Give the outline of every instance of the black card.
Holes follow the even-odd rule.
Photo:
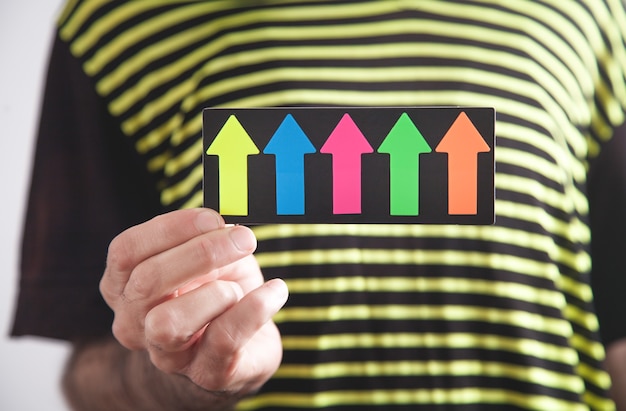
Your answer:
[[[440,224],[492,224],[494,220],[494,182],[495,112],[494,108],[459,107],[335,107],[331,108],[263,108],[247,109],[217,108],[205,109],[203,113],[204,155],[204,206],[218,210],[228,223],[249,224],[286,223],[417,223]]]

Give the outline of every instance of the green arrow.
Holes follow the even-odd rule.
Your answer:
[[[390,155],[390,215],[419,215],[419,155],[423,153],[430,153],[432,150],[421,133],[407,114],[403,113],[397,121],[381,144],[378,149],[378,153],[386,153]]]
[[[206,155],[216,155],[219,159],[219,212],[224,215],[243,216],[248,215],[248,156],[258,154],[260,152],[242,125],[234,115],[231,114],[206,151]]]

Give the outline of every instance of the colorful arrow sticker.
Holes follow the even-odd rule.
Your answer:
[[[402,114],[378,149],[378,153],[386,153],[390,155],[390,215],[398,215],[415,216],[419,215],[419,159],[421,154],[430,153],[432,149],[426,140],[406,113]]]
[[[304,160],[304,155],[317,152],[315,148],[292,115],[288,114],[273,135],[263,152],[267,154],[273,154],[276,158],[276,192],[277,214],[282,215],[300,215],[305,213]]]
[[[219,212],[224,215],[243,216],[248,215],[248,156],[258,154],[259,150],[238,120],[235,115],[230,115],[222,128],[216,136],[213,142],[206,150],[206,155],[215,155],[219,157],[220,164],[219,181]]]
[[[490,152],[491,149],[469,118],[465,112],[461,112],[434,151],[448,154],[448,212],[453,215],[472,215],[477,213],[478,167],[478,153]]]
[[[472,107],[402,107],[336,108],[205,109],[203,121],[204,147],[204,206],[219,210],[227,222],[248,224],[267,223],[411,223],[492,224],[494,220],[494,188],[495,112],[492,108]]]
[[[332,154],[333,163],[333,214],[361,214],[361,154],[372,153],[373,149],[361,131],[348,114],[345,113],[322,147],[320,152],[326,154]]]

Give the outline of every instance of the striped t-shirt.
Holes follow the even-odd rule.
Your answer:
[[[607,410],[613,407],[606,393],[611,381],[600,365],[604,357],[590,286],[590,237],[586,183],[588,166],[624,119],[626,103],[626,14],[621,0],[444,0],[326,1],[321,0],[209,1],[149,0],[141,1],[70,1],[59,19],[59,36],[93,82],[93,87],[155,181],[164,210],[202,206],[202,110],[207,107],[346,106],[475,106],[496,108],[496,224],[488,226],[427,225],[267,225],[254,228],[259,244],[256,256],[267,278],[284,277],[290,289],[289,302],[274,318],[282,333],[284,352],[283,365],[259,393],[240,402],[239,409],[426,410],[441,409]]]

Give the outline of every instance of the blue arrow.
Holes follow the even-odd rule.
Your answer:
[[[274,154],[276,158],[276,202],[278,215],[303,215],[305,211],[304,154],[316,153],[316,149],[291,114],[287,114],[283,121],[275,132],[263,151],[266,154]]]

